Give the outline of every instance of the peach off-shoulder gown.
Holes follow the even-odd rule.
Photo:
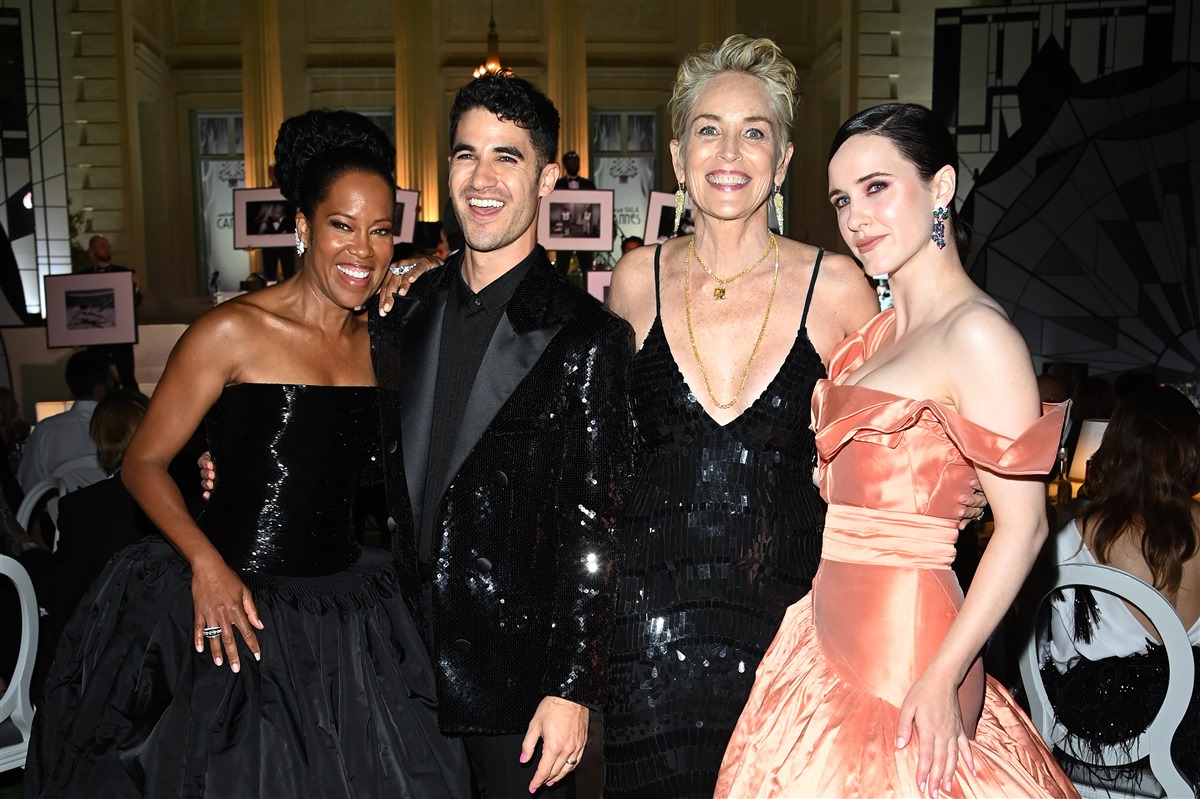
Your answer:
[[[859,386],[839,385],[888,337],[895,315],[887,310],[838,347],[830,362],[830,379],[817,383],[813,401],[821,490],[829,504],[822,545],[822,562],[811,593],[788,610],[779,632],[759,668],[752,693],[725,754],[716,797],[916,797],[917,741],[898,751],[895,742],[900,706],[907,692],[932,659],[964,599],[951,565],[957,533],[958,496],[965,492],[977,468],[1009,476],[1046,474],[1057,449],[1066,406],[1057,406],[1014,440],[990,431],[932,401],[918,401]],[[1074,797],[1078,795],[1024,713],[976,661],[959,691],[964,723],[973,734],[972,747],[977,777],[958,761],[952,797]]]

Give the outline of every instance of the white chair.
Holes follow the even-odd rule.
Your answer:
[[[28,531],[34,515],[40,506],[44,506],[54,522],[57,523],[57,504],[49,501],[56,496],[60,496],[65,492],[62,478],[51,476],[39,481],[27,492],[16,513],[16,520],[22,529]]]
[[[25,766],[34,711],[29,697],[37,651],[39,632],[39,612],[32,582],[23,566],[13,558],[0,555],[0,575],[12,581],[20,598],[21,643],[15,670],[0,701],[0,772]],[[4,620],[7,626],[15,620]]]
[[[1143,769],[1137,780],[1098,781],[1086,768],[1067,771],[1084,799],[1115,797],[1196,797],[1171,757],[1171,741],[1184,717],[1191,698],[1195,675],[1195,664],[1186,629],[1168,601],[1148,583],[1111,566],[1088,564],[1062,564],[1033,574],[1022,593],[1029,602],[1022,631],[1024,638],[1019,664],[1022,681],[1030,707],[1032,721],[1049,745],[1080,761],[1095,766],[1125,766],[1149,756],[1150,769]],[[1090,744],[1075,736],[1057,720],[1041,676],[1040,611],[1046,597],[1056,589],[1083,586],[1112,593],[1139,609],[1153,624],[1166,651],[1169,671],[1168,688],[1161,706],[1148,728],[1133,740],[1129,752],[1123,747],[1104,747],[1097,757]]]

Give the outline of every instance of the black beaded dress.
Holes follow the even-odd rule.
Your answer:
[[[627,508],[626,563],[617,592],[617,616],[610,663],[610,697],[605,716],[605,796],[610,797],[712,797],[723,754],[753,684],[756,668],[777,631],[786,609],[808,592],[819,562],[824,506],[813,483],[815,448],[809,409],[813,386],[826,372],[804,328],[821,259],[818,254],[799,331],[789,354],[768,387],[740,416],[723,427],[712,420],[687,385],[668,346],[659,313],[632,365],[630,392],[640,443],[638,470]],[[660,262],[655,254],[656,293]]]
[[[25,797],[381,797],[417,799],[468,795],[468,772],[460,741],[443,738],[438,730],[434,682],[428,654],[398,589],[390,554],[358,546],[352,527],[352,497],[380,442],[375,388],[258,384],[228,386],[205,418],[206,430],[220,481],[198,523],[229,565],[238,572],[252,592],[264,629],[257,632],[263,658],[257,662],[240,638],[240,674],[193,648],[193,606],[188,565],[163,538],[146,538],[119,551],[87,593],[63,633],[36,718],[26,771]]]

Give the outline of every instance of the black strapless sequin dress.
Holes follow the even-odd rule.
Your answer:
[[[752,687],[757,666],[776,633],[786,609],[809,591],[819,562],[824,506],[814,485],[815,441],[809,428],[811,391],[825,370],[802,325],[782,367],[763,394],[736,419],[723,427],[712,420],[687,386],[671,352],[658,317],[632,365],[630,394],[640,439],[639,467],[628,507],[625,569],[618,587],[616,625],[610,661],[610,698],[605,717],[605,793],[606,797],[712,797],[724,751]]]
[[[241,673],[213,664],[210,653],[197,654],[192,643],[193,610],[189,566],[163,539],[147,538],[124,549],[106,566],[66,628],[47,679],[26,770],[25,797],[408,797],[467,796],[469,773],[459,741],[443,738],[438,731],[434,681],[426,650],[398,590],[390,554],[358,548],[350,514],[355,491],[380,439],[375,388],[244,384],[227,387],[205,420],[220,482],[199,524],[251,590],[263,625],[260,663],[241,642]]]

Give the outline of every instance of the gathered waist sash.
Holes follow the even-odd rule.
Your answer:
[[[835,561],[914,568],[948,568],[954,559],[958,532],[956,520],[895,511],[886,511],[841,505],[829,505],[826,515],[822,544],[822,558]]]

